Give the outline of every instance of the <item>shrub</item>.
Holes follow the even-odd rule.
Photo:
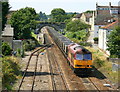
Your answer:
[[[81,37],[79,35],[78,40],[81,40]]]
[[[94,61],[94,66],[95,64],[96,68],[100,68],[100,67],[104,66],[105,62],[104,60],[100,60],[100,59],[96,57]]]
[[[97,41],[98,41],[98,37],[96,37],[92,40]]]
[[[76,38],[77,35],[74,33],[72,36],[72,38]]]
[[[32,39],[24,40],[23,42],[23,46],[25,51],[29,51],[35,49],[35,47],[39,46],[39,43],[37,41],[37,39],[36,41],[33,37]]]
[[[19,47],[17,50],[17,56],[21,56],[21,49]]]
[[[2,55],[7,56],[7,55],[11,55],[12,50],[8,43],[4,42],[2,44]]]
[[[25,55],[24,48],[22,51],[21,57],[24,57]]]
[[[2,79],[2,83],[3,89],[11,90],[12,89],[12,85],[16,80],[18,75],[20,75],[20,71],[18,70],[20,70],[20,66],[18,65],[19,61],[19,60],[13,57],[4,57],[2,60],[2,72],[3,74]]]
[[[92,43],[88,42],[80,42],[79,44],[83,46],[88,46],[92,47]]]

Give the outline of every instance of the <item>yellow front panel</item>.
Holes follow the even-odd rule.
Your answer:
[[[92,65],[92,60],[82,61],[84,60],[74,60],[74,68],[91,68],[86,66],[88,65]],[[82,65],[78,67],[76,65]]]

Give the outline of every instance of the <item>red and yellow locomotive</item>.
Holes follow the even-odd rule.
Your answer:
[[[92,66],[92,55],[90,51],[81,46],[76,43],[72,42],[72,41],[65,37],[61,34],[53,29],[54,28],[47,27],[48,31],[48,32],[55,42],[65,55],[67,58],[75,73],[76,72],[82,72],[82,73],[86,72],[84,73],[88,72],[90,73],[92,69],[91,64]]]
[[[86,72],[84,71],[89,72],[90,72],[92,67],[91,68],[92,62],[92,56],[91,52],[79,45],[75,43],[76,44],[72,44],[68,45],[68,59],[70,63],[70,64],[74,69],[75,72],[79,71],[82,72]]]

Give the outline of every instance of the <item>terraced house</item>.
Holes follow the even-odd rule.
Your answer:
[[[114,30],[115,27],[118,26],[119,20],[118,22],[119,18],[118,20],[120,6],[112,6],[110,2],[109,1],[109,6],[99,6],[96,2],[96,18],[95,23],[96,21],[95,26],[96,30],[94,30],[94,36],[99,37],[99,41],[98,46],[101,50],[105,51],[109,56],[110,53],[106,50],[107,48],[107,35],[109,35],[112,30]]]
[[[98,37],[98,32],[99,28],[107,25],[113,23],[111,22],[115,22],[115,19],[118,18],[118,11],[119,13],[120,6],[116,5],[118,6],[112,6],[110,1],[108,6],[102,6],[97,4],[99,3],[96,3],[96,7],[95,18],[94,31],[94,37]]]

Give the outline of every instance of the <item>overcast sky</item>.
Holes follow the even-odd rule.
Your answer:
[[[21,8],[30,7],[36,8],[35,9],[38,14],[40,11],[41,11],[47,14],[50,14],[52,9],[57,8],[61,8],[65,10],[67,12],[83,12],[87,10],[95,10],[96,4],[97,1],[98,3],[98,5],[109,5],[109,3],[110,1],[112,5],[116,5],[117,6],[119,1],[120,1],[120,0],[13,0],[9,0],[9,3],[11,6],[12,7],[11,10],[17,10]]]

